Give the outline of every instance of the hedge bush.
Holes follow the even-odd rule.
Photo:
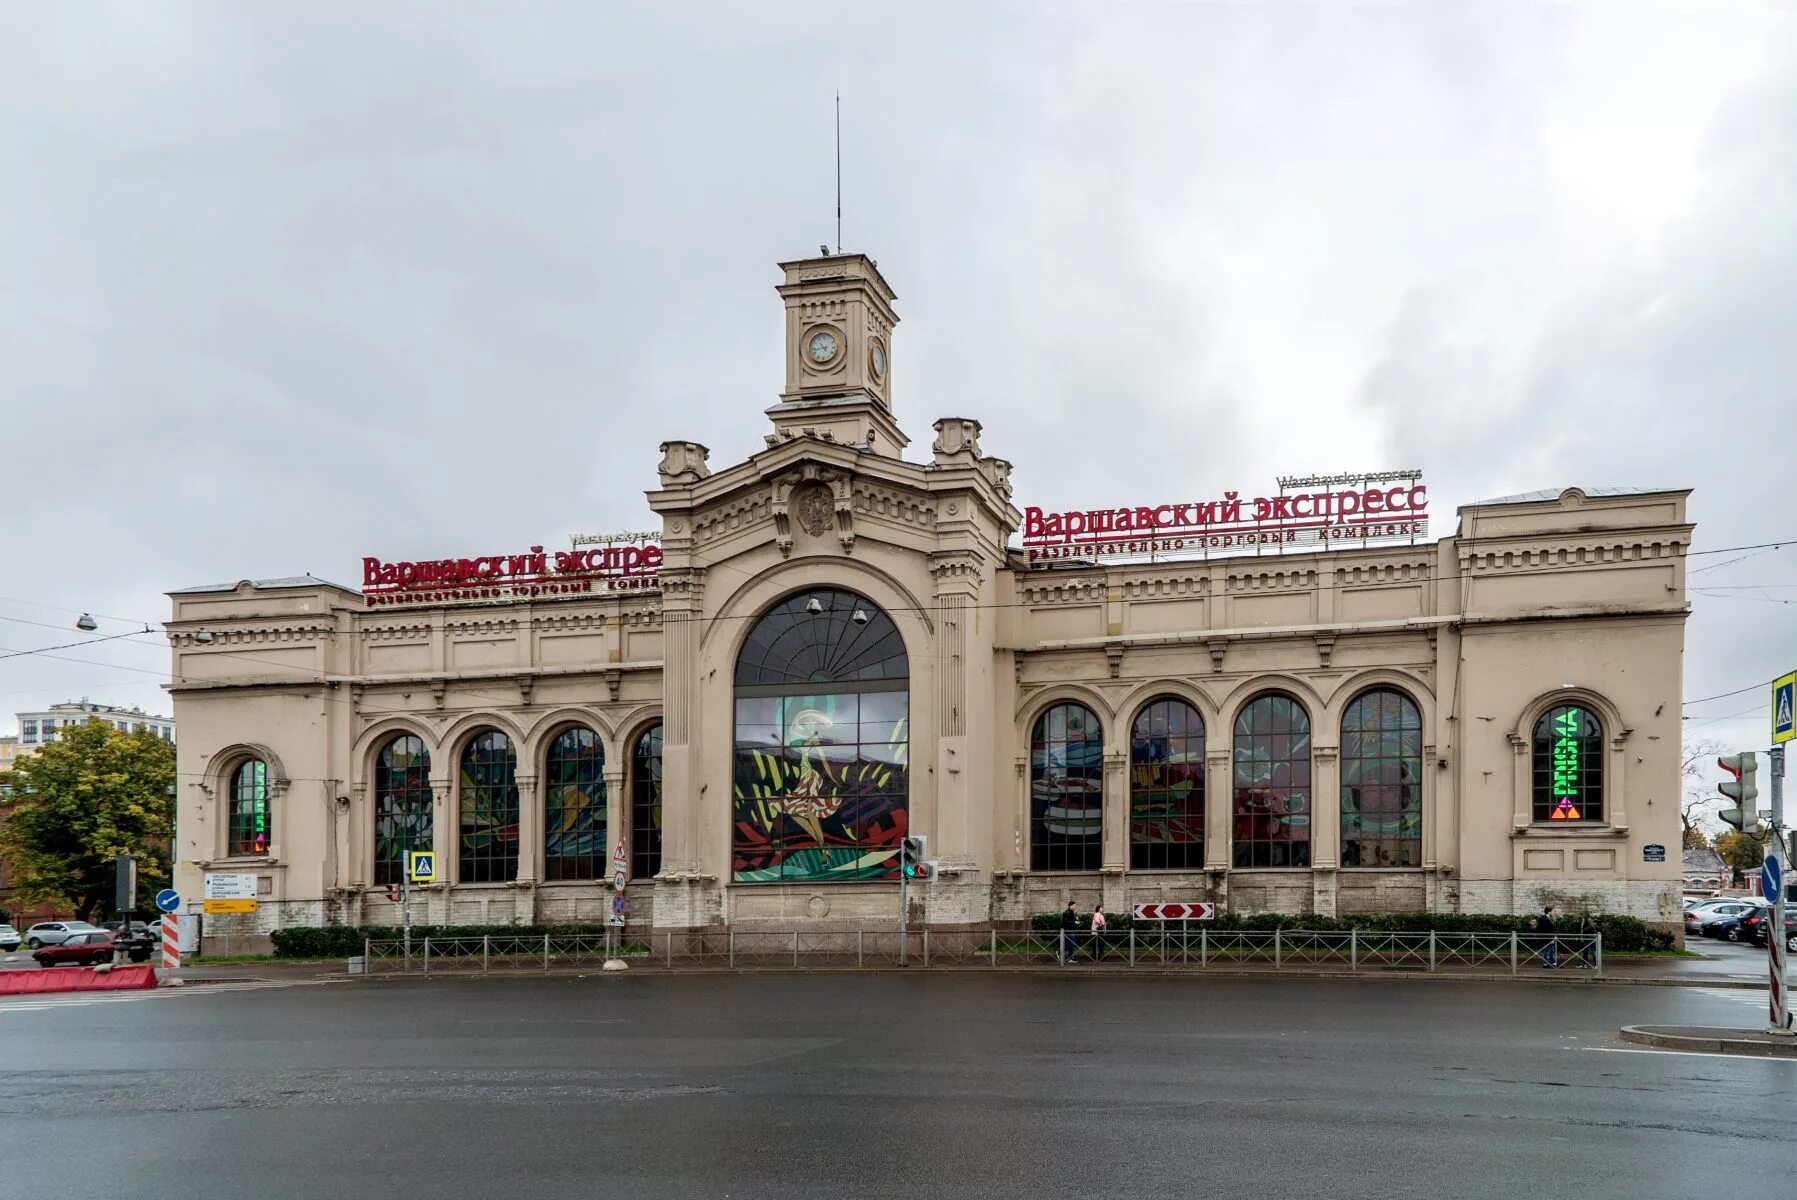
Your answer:
[[[346,958],[364,953],[366,939],[383,940],[397,939],[403,936],[401,928],[385,926],[335,926],[319,927],[297,926],[275,929],[271,934],[276,958]],[[544,936],[561,937],[581,936],[603,937],[608,929],[604,924],[569,924],[531,925],[412,925],[414,945],[421,945],[423,939],[476,938],[484,937],[540,939]]]
[[[1535,915],[1440,913],[1357,914],[1334,918],[1317,914],[1225,913],[1202,925],[1214,931],[1250,931],[1271,932],[1275,930],[1334,932],[1357,930],[1364,932],[1527,933],[1534,931]],[[1671,949],[1675,941],[1672,933],[1650,929],[1638,918],[1616,915],[1597,915],[1585,919],[1585,930],[1602,933],[1604,949],[1617,952],[1630,952]],[[1034,914],[1030,923],[1033,930],[1050,931],[1060,928],[1060,912]],[[1137,924],[1127,912],[1106,916],[1110,932],[1126,932]],[[1578,917],[1561,917],[1556,923],[1557,931],[1573,935],[1581,931]],[[1090,913],[1078,913],[1079,929],[1089,929]],[[1141,929],[1159,928],[1161,922],[1141,922]]]

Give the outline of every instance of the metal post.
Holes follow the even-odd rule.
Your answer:
[[[1133,925],[1129,931],[1129,964],[1132,968],[1135,964],[1135,953],[1136,945],[1135,932]]]
[[[666,936],[667,941],[666,962],[667,967],[671,969],[673,965],[673,933],[670,931]]]
[[[796,970],[799,964],[799,935],[796,929],[792,932],[792,965]]]
[[[1351,970],[1357,970],[1358,964],[1358,947],[1357,928],[1351,928],[1350,933],[1350,964]]]
[[[1206,927],[1201,926],[1201,968],[1206,967],[1208,960],[1208,931]]]
[[[1432,929],[1429,933],[1429,970],[1433,973],[1436,969],[1437,947],[1437,932]]]
[[[1594,970],[1596,974],[1601,975],[1603,968],[1603,944],[1601,930],[1596,934],[1595,951],[1595,957]]]
[[[1791,1017],[1787,985],[1786,938],[1787,894],[1786,871],[1780,870],[1780,885],[1772,899],[1771,926],[1768,931],[1769,973],[1769,1028],[1780,1034],[1790,1033]],[[1782,744],[1773,746],[1768,754],[1771,780],[1770,799],[1771,836],[1768,842],[1766,858],[1776,863],[1776,868],[1788,869],[1790,864],[1784,837],[1783,789],[1784,748]]]
[[[1282,928],[1276,928],[1275,935],[1275,970],[1282,969]]]
[[[864,966],[864,934],[862,930],[857,930],[857,967]]]
[[[1510,934],[1510,969],[1513,976],[1517,973],[1518,965],[1518,944],[1519,938],[1517,932],[1513,931]]]
[[[734,969],[734,930],[727,932],[727,964],[730,968]]]
[[[372,938],[365,936],[364,943],[364,974],[373,974],[372,962],[373,963],[371,947],[372,947]]]
[[[550,966],[550,935],[545,933],[543,945],[543,956],[544,970],[547,972]]]
[[[899,948],[898,961],[901,966],[908,965],[908,876],[905,870],[905,854],[901,845],[900,862],[900,881]]]
[[[428,974],[430,967],[430,937],[427,935],[423,940],[423,973]]]
[[[989,942],[990,952],[990,963],[993,968],[996,968],[998,961],[998,933],[995,928],[990,931],[990,938]]]
[[[926,968],[930,966],[930,938],[929,929],[926,923],[922,931],[923,964]]]
[[[490,968],[490,935],[483,935],[483,974],[488,972]]]

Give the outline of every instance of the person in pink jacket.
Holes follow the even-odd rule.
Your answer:
[[[1102,904],[1095,906],[1091,917],[1090,930],[1091,956],[1094,962],[1101,961],[1104,950],[1104,935],[1108,923],[1104,915]]]

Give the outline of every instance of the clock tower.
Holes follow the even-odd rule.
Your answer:
[[[867,448],[877,453],[897,458],[908,440],[897,426],[891,414],[892,330],[899,320],[892,306],[895,295],[871,258],[861,254],[828,254],[780,264],[785,278],[777,290],[785,302],[785,386],[778,403],[768,411],[776,430],[767,440],[771,446],[798,436],[814,436]]]

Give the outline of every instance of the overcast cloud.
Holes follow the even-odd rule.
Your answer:
[[[1788,538],[1797,339],[1797,31],[1782,5],[954,5],[7,4],[0,17],[0,366],[7,545],[0,580],[0,645],[15,650],[72,641],[78,611],[157,622],[174,586],[307,571],[355,586],[363,553],[399,558],[507,551],[579,530],[644,526],[660,440],[700,439],[723,466],[757,449],[782,374],[776,263],[833,240],[831,92],[844,91],[844,247],[873,254],[899,293],[894,407],[924,457],[935,417],[978,416],[987,450],[1015,461],[1019,503],[1061,507],[1258,493],[1279,473],[1415,466],[1427,471],[1440,535],[1457,503],[1564,484],[1691,486],[1700,549]],[[1705,571],[1689,628],[1687,696],[1732,691],[1796,665],[1797,548]],[[166,648],[152,637],[0,662],[0,713],[79,696],[165,711]],[[1699,733],[1765,744],[1758,691],[1689,709]]]

